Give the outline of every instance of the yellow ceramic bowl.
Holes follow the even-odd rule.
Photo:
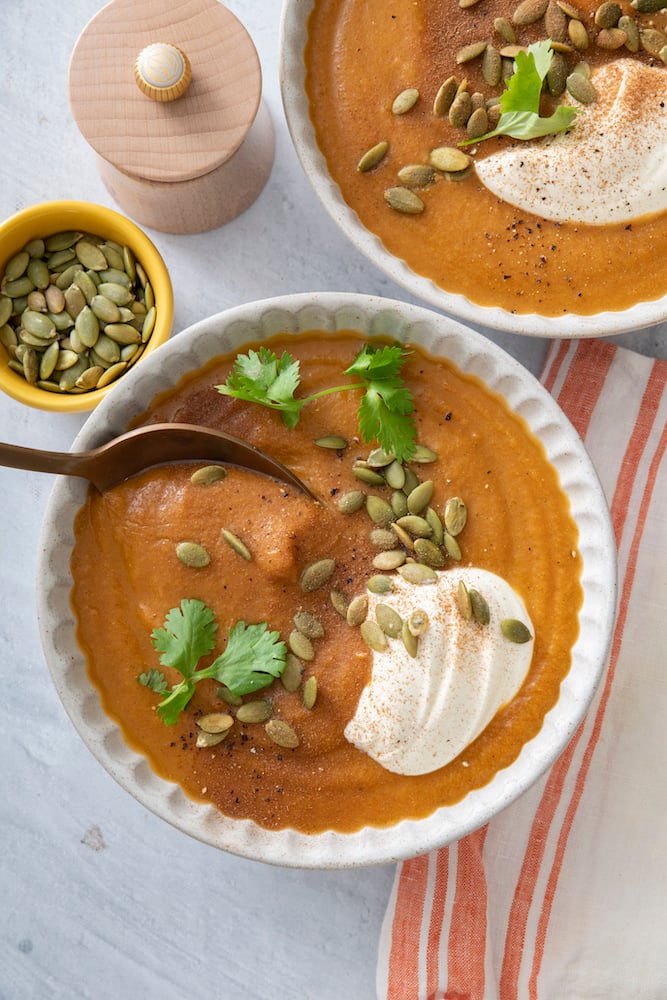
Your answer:
[[[170,277],[164,261],[153,243],[141,229],[129,219],[109,208],[93,203],[66,200],[41,203],[19,211],[0,225],[0,277],[4,274],[7,262],[31,240],[70,230],[90,233],[129,247],[144,269],[154,293],[156,310],[155,326],[138,363],[169,338],[173,320],[173,295]],[[78,412],[92,410],[118,382],[112,382],[103,388],[77,394],[53,392],[29,383],[23,377],[8,366],[9,354],[0,343],[0,389],[15,399],[33,407],[60,412]]]

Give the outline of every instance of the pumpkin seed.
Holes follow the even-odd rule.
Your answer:
[[[596,42],[597,46],[605,50],[613,51],[620,48],[626,44],[627,38],[626,32],[617,27],[612,28],[604,28],[599,31],[596,38]]]
[[[514,44],[516,41],[516,35],[510,21],[505,17],[498,17],[494,19],[493,25],[495,30],[502,40],[509,44]]]
[[[407,582],[419,585],[426,585],[437,582],[438,577],[436,571],[431,567],[423,563],[410,562],[398,567],[398,572]]]
[[[429,539],[421,538],[417,538],[414,544],[414,549],[415,555],[419,562],[435,568],[441,568],[445,563],[445,557],[440,548]]]
[[[54,324],[48,315],[28,309],[25,309],[21,316],[21,321],[23,329],[35,336],[45,339],[49,339],[56,336],[56,329]]]
[[[391,453],[386,451],[382,448],[378,447],[371,451],[366,460],[366,465],[371,468],[378,469],[383,469],[389,465],[395,460],[395,456]]]
[[[484,52],[487,46],[487,42],[482,40],[467,44],[460,49],[459,50],[456,55],[456,64],[462,64],[474,60]]]
[[[657,12],[664,8],[665,4],[664,0],[630,0],[630,5],[638,12],[644,14],[652,14]]]
[[[626,35],[625,47],[631,52],[638,52],[640,45],[640,41],[639,30],[635,21],[630,15],[622,15],[618,22],[618,28],[624,31]]]
[[[500,84],[502,76],[502,58],[498,50],[493,45],[487,45],[482,58],[482,74],[487,85],[493,88]]]
[[[191,541],[182,541],[176,545],[176,554],[179,560],[185,565],[192,568],[203,568],[210,564],[210,557],[207,551],[201,544]]]
[[[361,594],[354,597],[349,603],[346,613],[346,623],[352,627],[360,626],[366,619],[368,614],[369,599],[367,594]]]
[[[567,31],[567,17],[563,11],[554,0],[549,1],[544,17],[545,28],[547,35],[552,41],[561,42],[565,42],[568,36]]]
[[[545,15],[548,3],[548,0],[522,0],[515,10],[512,16],[512,23],[518,26],[526,26],[534,23]]]
[[[568,33],[570,40],[576,49],[582,51],[587,49],[589,44],[589,38],[586,28],[580,20],[573,19],[568,22]]]
[[[409,655],[414,659],[418,653],[418,636],[414,635],[410,630],[407,622],[404,622],[401,632],[401,638],[404,646]]]
[[[455,97],[450,107],[448,114],[448,118],[451,125],[456,128],[464,128],[472,112],[472,100],[470,94],[465,91],[460,91]]]
[[[488,605],[485,599],[476,589],[470,588],[468,592],[470,600],[472,612],[472,616],[480,625],[488,625],[490,621],[490,613]]]
[[[514,643],[522,644],[531,640],[532,636],[529,630],[525,624],[519,620],[513,619],[503,619],[500,624],[502,634],[510,641]]]
[[[375,608],[375,616],[377,623],[385,634],[391,638],[396,638],[400,636],[403,625],[403,621],[401,617],[395,609],[386,604],[378,603]]]
[[[372,563],[375,568],[382,571],[389,571],[397,568],[403,565],[406,560],[406,553],[401,549],[392,549],[394,550],[380,552],[373,558]]]
[[[107,268],[107,260],[102,251],[93,243],[85,239],[81,239],[76,243],[75,252],[78,259],[87,270],[101,271]]]
[[[421,464],[430,464],[438,460],[438,454],[432,449],[422,444],[417,444],[410,460],[411,462]]]
[[[424,513],[424,518],[427,524],[431,529],[431,539],[438,545],[442,544],[444,537],[444,528],[439,516],[433,507],[428,507]]]
[[[414,488],[407,496],[408,511],[412,514],[420,514],[430,503],[433,493],[434,485],[431,480],[425,480]]]
[[[325,558],[309,565],[303,571],[300,578],[300,583],[301,589],[305,592],[311,592],[318,589],[328,582],[335,570],[335,561],[330,558]]]
[[[559,97],[565,92],[568,73],[568,64],[564,56],[561,53],[553,52],[551,63],[547,73],[546,81],[548,90],[552,97]]]
[[[384,652],[388,647],[387,637],[377,622],[369,619],[368,619],[360,625],[360,633],[363,640],[369,648],[376,652]]]
[[[295,731],[285,720],[271,719],[265,725],[265,732],[270,739],[280,747],[291,749],[298,747],[300,742],[298,735]]]
[[[107,385],[116,380],[128,367],[127,363],[123,361],[110,365],[97,381],[97,388],[102,388]]]
[[[419,91],[415,88],[407,88],[397,95],[392,104],[392,114],[399,116],[405,114],[413,108],[419,98]]]
[[[462,558],[462,554],[460,546],[456,538],[447,531],[444,536],[443,543],[447,553],[450,557],[458,561]]]
[[[445,146],[432,149],[429,155],[429,161],[433,167],[443,172],[458,172],[466,169],[470,166],[472,161],[470,156],[461,150],[454,147]]]
[[[318,683],[316,675],[311,675],[305,682],[303,690],[303,704],[306,709],[311,710],[314,708],[316,702],[318,690]]]
[[[380,164],[387,154],[389,147],[389,143],[385,141],[381,141],[376,144],[366,151],[360,159],[357,165],[357,171],[364,173],[370,171]]]
[[[330,593],[330,600],[332,605],[336,611],[341,617],[346,618],[350,602],[346,595],[340,591],[336,590],[332,590]]]
[[[365,502],[366,498],[366,494],[360,490],[349,491],[339,497],[337,503],[338,508],[342,514],[351,514],[361,509]]]
[[[470,593],[464,581],[460,579],[457,589],[457,602],[459,610],[466,621],[471,621],[473,616],[472,602],[470,597]]]
[[[429,538],[433,533],[432,527],[426,518],[416,514],[408,514],[398,519],[397,525],[415,537],[420,538]]]
[[[210,748],[219,744],[225,740],[228,734],[229,730],[221,733],[209,733],[201,731],[197,734],[196,741],[196,748]]]
[[[606,0],[596,9],[594,17],[594,23],[598,28],[605,29],[616,27],[621,16],[622,12],[621,7],[612,0]]]
[[[207,465],[196,470],[190,477],[190,481],[193,485],[204,486],[208,486],[220,481],[226,477],[226,469],[219,465]]]
[[[445,505],[444,518],[444,524],[446,529],[450,535],[455,536],[461,533],[467,521],[467,508],[461,497],[455,496],[448,499]]]
[[[369,516],[374,523],[382,527],[386,527],[396,518],[390,503],[383,498],[373,494],[366,497],[366,510]]]
[[[228,705],[236,707],[243,704],[243,699],[239,696],[232,693],[225,685],[222,685],[218,688],[217,693],[218,697]]]
[[[572,73],[567,77],[566,86],[569,94],[578,102],[584,104],[589,104],[595,102],[597,95],[594,85],[586,77],[579,73]]]
[[[429,618],[426,612],[420,609],[417,609],[411,613],[406,622],[409,632],[414,636],[421,636],[428,628],[430,623]]]
[[[221,529],[221,536],[224,540],[232,549],[236,553],[247,561],[252,561],[252,554],[246,545],[238,536],[228,529]]]
[[[197,724],[205,733],[212,734],[217,734],[225,732],[229,730],[233,724],[234,720],[232,716],[226,713],[216,712],[206,714],[197,720]]]
[[[288,651],[286,655],[285,667],[280,676],[281,683],[286,690],[291,693],[297,691],[301,683],[303,670],[303,666],[297,656]]]
[[[469,139],[479,139],[489,131],[489,120],[486,108],[479,107],[473,111],[466,125],[466,134]]]
[[[424,203],[415,192],[408,188],[403,186],[395,186],[384,190],[384,199],[390,208],[403,214],[414,215],[419,214],[424,211],[425,206]]]
[[[301,660],[310,661],[314,659],[315,653],[311,640],[296,628],[288,635],[288,646],[292,653]]]
[[[379,527],[372,530],[369,537],[372,545],[377,548],[384,550],[390,550],[397,547],[397,537],[395,533],[396,524],[392,524],[391,529],[383,528]]]
[[[297,630],[311,640],[324,637],[324,627],[318,618],[310,612],[304,610],[300,610],[294,615],[293,620]]]
[[[39,365],[39,378],[46,381],[51,375],[55,369],[60,351],[59,343],[55,340],[46,350],[41,357]]]
[[[375,574],[368,579],[367,584],[367,589],[372,593],[379,595],[387,594],[393,591],[394,585],[390,577],[380,574]]]
[[[411,189],[418,188],[424,188],[434,183],[436,176],[434,169],[430,166],[425,164],[416,164],[403,167],[398,172],[398,178],[402,185]]]
[[[395,490],[401,490],[405,482],[405,471],[400,461],[394,460],[386,467],[384,475],[388,486]]]
[[[79,232],[69,230],[47,236],[44,242],[46,251],[53,252],[64,250],[73,246],[82,234]]]
[[[331,434],[320,437],[315,440],[315,444],[320,448],[332,450],[341,451],[348,447],[348,442],[343,436]]]
[[[264,722],[270,719],[273,713],[273,708],[271,703],[266,699],[255,699],[243,703],[238,709],[236,713],[236,719],[243,724],[256,724]]]
[[[419,484],[419,480],[414,470],[409,467],[405,467],[405,482],[403,487],[403,491],[406,496],[406,503],[407,501],[407,495]]]
[[[367,485],[383,486],[385,483],[383,476],[363,463],[356,463],[352,468],[352,472],[355,477]]]
[[[658,29],[647,27],[639,29],[641,47],[649,54],[655,56],[659,56],[662,49],[667,43],[667,35]]]
[[[413,551],[414,547],[414,541],[407,531],[395,522],[391,523],[391,532],[395,537],[395,543],[393,547],[396,547],[396,543],[400,543],[409,551]]]
[[[433,109],[433,114],[439,117],[447,115],[457,92],[458,84],[455,76],[451,76],[445,80],[438,90],[434,100]]]
[[[398,518],[407,514],[407,498],[402,488],[394,491],[390,501],[390,505],[395,516]]]

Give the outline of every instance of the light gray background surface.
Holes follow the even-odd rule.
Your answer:
[[[35,624],[35,579],[38,535],[52,481],[49,476],[0,469],[0,763],[0,1000],[170,1000],[188,995],[236,1000],[370,1000],[374,995],[376,943],[394,872],[393,867],[337,872],[281,870],[218,853],[171,828],[141,807],[106,774],[79,740],[51,685]],[[374,269],[340,234],[311,191],[290,142],[280,98],[278,70],[279,0],[229,0],[227,6],[241,19],[255,42],[263,69],[264,97],[276,129],[276,158],[268,185],[252,208],[224,228],[197,236],[170,236],[149,231],[170,269],[176,297],[174,334],[202,318],[243,302],[299,290],[352,290],[417,301]],[[116,207],[99,179],[92,153],[72,120],[67,97],[67,64],[78,34],[103,5],[99,0],[0,0],[0,219],[43,199],[78,198]],[[66,451],[86,417],[34,411],[4,396],[0,397],[0,439],[12,443]],[[490,336],[537,374],[548,343],[492,332]],[[615,338],[618,343],[665,357],[665,327]]]

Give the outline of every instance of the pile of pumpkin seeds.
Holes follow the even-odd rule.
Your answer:
[[[372,560],[375,571],[366,582],[366,592],[351,595],[330,586],[337,566],[332,557],[324,557],[303,567],[299,580],[304,596],[328,589],[330,603],[351,628],[359,628],[362,639],[370,649],[380,653],[389,649],[389,639],[400,639],[411,658],[418,656],[419,640],[429,627],[428,614],[417,608],[404,621],[392,606],[377,600],[373,618],[369,618],[369,593],[380,596],[394,591],[394,572],[415,586],[437,583],[437,570],[463,558],[459,537],[464,531],[468,516],[467,506],[460,496],[449,496],[439,512],[433,502],[434,479],[420,479],[415,469],[436,463],[438,455],[427,446],[418,443],[409,465],[380,448],[373,449],[366,458],[353,461],[352,472],[361,487],[345,492],[336,501],[342,515],[367,514],[370,544],[378,551]],[[281,748],[294,749],[301,743],[297,732],[287,720],[275,717],[270,698],[253,698],[244,701],[223,687],[218,692],[228,711],[208,713],[198,719],[197,747],[212,747],[229,737],[236,721],[243,725],[262,724],[268,737]],[[312,668],[318,643],[326,634],[318,615],[300,606],[293,613],[293,627],[287,638],[286,665],[279,682],[288,693],[300,692],[303,706],[312,711],[317,701],[318,679]],[[481,593],[459,582],[457,601],[462,618],[479,626],[490,625],[489,606]],[[208,551],[196,541],[185,540],[176,545],[176,555],[185,566],[201,570],[212,562]],[[195,487],[209,487],[224,480],[227,472],[220,466],[206,466],[194,471],[190,481]],[[510,642],[523,643],[533,638],[524,623],[508,618],[500,623],[501,632]],[[241,559],[252,561],[252,552],[240,537],[227,528],[222,528],[220,536]],[[349,444],[342,435],[332,434],[317,439],[316,445],[342,456]]]
[[[643,51],[652,59],[667,64],[667,31],[657,27],[650,17],[665,7],[665,0],[630,0],[634,15],[626,14],[615,0],[605,0],[597,7],[590,25],[582,11],[569,0],[520,0],[511,17],[495,17],[490,37],[474,38],[457,52],[456,61],[464,76],[452,72],[439,87],[431,102],[432,116],[447,120],[451,126],[462,131],[462,139],[476,140],[493,130],[501,115],[500,97],[506,80],[513,74],[515,57],[519,51],[526,51],[525,28],[538,35],[537,39],[550,40],[554,56],[544,85],[550,96],[556,100],[566,92],[576,102],[587,106],[597,99],[585,53],[592,48],[625,56]],[[406,215],[419,215],[425,210],[424,191],[440,180],[462,180],[472,173],[473,156],[458,147],[445,145],[428,151],[423,162],[406,164],[397,170],[397,182],[384,190],[384,199],[392,209]],[[390,141],[382,139],[371,146],[357,162],[358,172],[367,173],[382,165],[390,153]],[[388,99],[394,116],[406,115],[419,106],[422,96],[415,85]],[[471,90],[464,68],[478,63],[487,91]],[[459,0],[459,8],[464,11],[474,8],[481,0]]]
[[[41,238],[33,239],[8,261],[0,282],[0,342],[8,353],[8,366],[29,383],[49,392],[75,394],[88,392],[111,384],[140,358],[153,332],[156,316],[154,293],[144,269],[127,246],[84,232],[64,231]]]

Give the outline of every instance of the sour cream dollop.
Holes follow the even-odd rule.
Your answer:
[[[619,59],[595,70],[591,77],[597,93],[597,100],[583,109],[570,132],[549,137],[538,143],[519,142],[478,162],[476,166],[477,175],[488,189],[508,203],[545,219],[601,225],[628,221],[667,210],[667,73],[662,69],[649,67],[630,59]]]
[[[535,634],[523,602],[506,581],[486,570],[470,569],[439,572],[437,584],[413,585],[396,575],[394,591],[384,596],[370,595],[369,618],[373,618],[376,605],[381,602],[394,608],[404,620],[414,611],[425,611],[430,621],[427,630],[420,637],[417,657],[410,657],[400,639],[390,639],[388,651],[373,653],[371,681],[363,690],[354,716],[345,728],[346,739],[389,771],[409,775],[430,773],[452,761],[483,731],[499,710],[514,698],[529,671],[534,640],[519,644],[507,640],[501,632],[500,623],[505,618],[519,619]],[[488,627],[466,621],[459,610],[456,596],[460,579],[485,597],[492,617]]]

